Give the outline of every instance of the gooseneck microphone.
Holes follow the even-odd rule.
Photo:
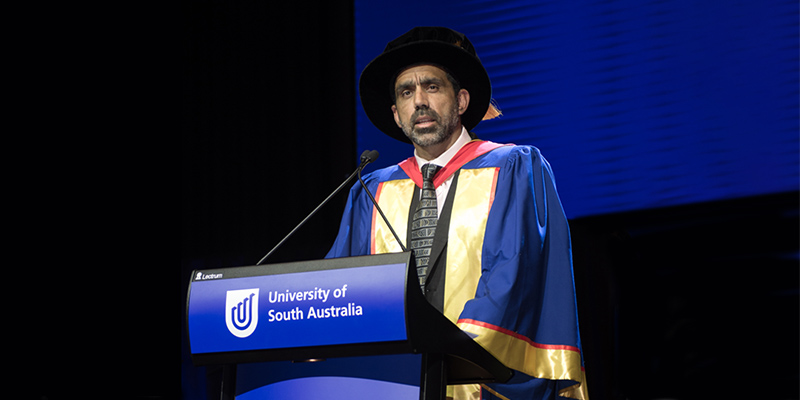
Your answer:
[[[260,260],[254,265],[259,265],[262,263],[302,226],[321,208],[356,176],[360,176],[361,170],[368,164],[376,159],[378,155],[378,152],[374,150],[370,151],[365,149],[360,158],[361,163],[353,173],[308,215],[291,231]]]
[[[366,186],[361,177],[361,172],[365,166],[377,159],[379,155],[378,151],[374,150],[365,150],[360,157],[360,164],[353,173],[309,214],[291,231],[261,259],[254,265],[260,265],[271,255],[289,238],[315,214],[320,209],[355,177],[357,176],[362,186],[379,212],[402,249],[405,253],[406,249],[391,226],[374,198]]]
[[[390,223],[384,214],[374,197],[369,190],[361,177],[360,169],[358,172],[358,179],[362,186],[364,190],[368,195],[370,199],[376,208],[397,242],[401,248],[403,252],[408,251],[400,239]],[[378,158],[379,153],[375,150],[371,150],[367,155],[362,154],[362,161],[363,163],[366,156],[369,160],[368,162],[371,162]]]

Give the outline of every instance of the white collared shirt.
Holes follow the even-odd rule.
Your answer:
[[[460,136],[454,144],[438,157],[432,160],[426,160],[418,156],[416,149],[414,153],[417,163],[420,168],[425,164],[430,163],[445,167],[463,146],[471,141],[469,134],[466,129],[462,126],[462,130]],[[451,184],[453,179],[453,174],[448,179],[436,188],[438,214],[441,215],[442,209],[448,193]]]

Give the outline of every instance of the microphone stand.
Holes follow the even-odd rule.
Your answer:
[[[375,150],[365,150],[360,157],[361,163],[355,171],[321,203],[308,215],[288,234],[260,260],[255,265],[259,265],[263,262],[303,225],[321,208],[356,176],[375,207],[388,227],[404,253],[408,250],[406,248],[391,225],[361,177],[361,172],[366,165],[374,161],[380,154]]]
[[[360,177],[361,170],[369,163],[373,161],[372,159],[365,157],[368,151],[365,151],[361,158],[361,163],[357,169],[321,203],[275,246],[263,257],[254,265],[259,265],[263,262],[273,253],[290,237],[302,226],[320,209],[357,175]]]
[[[360,170],[356,172],[358,172],[358,179],[365,191],[368,195],[373,203],[380,214],[382,218],[398,243],[402,250],[402,252],[406,252],[407,250],[403,243],[400,239],[390,223],[379,206],[377,202],[369,190],[364,182],[361,177]]]

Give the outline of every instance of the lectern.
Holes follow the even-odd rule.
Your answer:
[[[351,394],[357,382],[398,381],[387,377],[408,375],[409,365],[417,370],[414,397],[427,400],[443,399],[447,384],[506,382],[513,373],[428,303],[420,291],[411,251],[399,253],[265,265],[193,271],[187,301],[187,323],[192,361],[196,365],[238,365],[247,382],[237,382],[242,399],[258,397],[251,393],[245,396],[242,391],[279,384],[286,390],[286,381],[301,379],[305,391],[334,377],[350,379],[337,383],[341,388],[327,386],[324,390]],[[381,393],[366,394],[363,398],[390,398],[385,386],[367,384],[361,391],[377,390]],[[409,398],[409,391],[394,398]]]

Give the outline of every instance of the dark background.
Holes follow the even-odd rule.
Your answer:
[[[798,191],[791,191],[571,218],[575,276],[590,395],[592,399],[721,398],[798,398],[798,260],[800,237],[798,233]],[[266,2],[233,5],[214,1],[198,1],[183,7],[184,90],[181,149],[181,250],[180,295],[173,304],[181,310],[181,398],[205,399],[209,369],[192,366],[188,356],[184,316],[186,293],[191,270],[255,264],[352,172],[358,157],[356,126],[355,9],[347,2],[292,3]],[[277,251],[268,263],[322,258],[334,240],[346,194],[342,193]],[[151,360],[174,365],[172,349],[168,356],[153,357],[128,371],[141,382],[136,393],[167,397],[175,394],[145,367]]]

